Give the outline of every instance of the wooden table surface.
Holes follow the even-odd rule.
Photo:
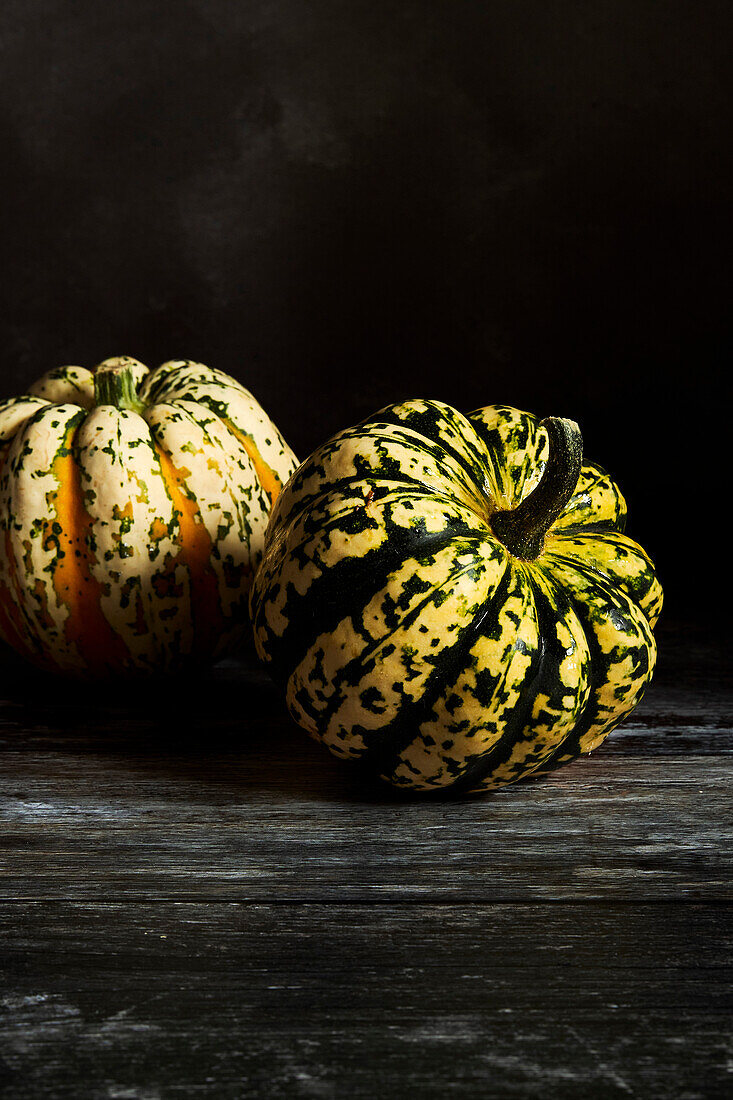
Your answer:
[[[733,1095],[733,1038],[731,1034],[731,768],[733,689],[726,647],[693,627],[664,626],[660,632],[660,670],[643,704],[600,750],[552,776],[473,799],[406,800],[363,782],[357,771],[331,758],[290,723],[278,694],[250,661],[227,661],[198,684],[99,690],[44,680],[3,651],[0,678],[0,867],[0,1086],[17,1098],[358,1097],[708,1097]]]

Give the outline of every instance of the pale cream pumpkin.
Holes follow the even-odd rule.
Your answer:
[[[66,673],[101,676],[123,673],[172,671],[193,660],[197,662],[221,656],[239,641],[247,626],[247,595],[263,549],[264,532],[273,502],[297,464],[294,454],[254,397],[232,377],[196,362],[172,360],[151,371],[135,360],[123,357],[106,360],[93,370],[71,365],[48,372],[25,395],[0,404],[0,636],[22,654],[42,666]]]

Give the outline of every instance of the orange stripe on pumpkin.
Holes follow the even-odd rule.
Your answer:
[[[68,641],[75,646],[86,665],[96,672],[114,671],[128,664],[129,652],[121,637],[106,619],[101,607],[103,588],[91,571],[95,560],[91,549],[93,521],[84,508],[80,472],[72,451],[73,440],[78,425],[72,422],[62,449],[53,460],[52,471],[59,488],[49,496],[55,515],[56,528],[52,521],[45,521],[44,546],[56,539],[58,548],[53,573],[53,586],[59,601],[67,607],[69,613],[64,625],[64,632]]]
[[[178,514],[178,533],[176,538],[179,548],[176,563],[180,562],[187,568],[190,580],[190,595],[194,634],[193,639],[193,655],[213,652],[225,626],[221,610],[218,580],[211,564],[212,540],[203,522],[197,501],[185,491],[185,481],[191,472],[184,468],[177,468],[170,457],[155,440],[154,445],[159,458],[162,474],[175,510]]]
[[[273,505],[282,489],[282,481],[274,471],[263,460],[252,438],[242,433],[230,420],[224,420],[225,424],[241,444],[252,462],[259,482]]]

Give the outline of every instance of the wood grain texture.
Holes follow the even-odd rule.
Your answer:
[[[270,684],[250,661],[230,661],[213,671],[205,689],[131,689],[134,701],[109,703],[107,691],[42,681],[46,695],[21,680],[5,703],[2,734],[7,751],[0,786],[2,828],[0,897],[93,900],[176,898],[246,900],[493,900],[731,898],[733,817],[730,812],[731,735],[728,682],[710,646],[691,663],[693,684],[679,666],[690,659],[685,648],[671,646],[660,676],[628,728],[618,731],[601,750],[547,777],[471,799],[404,798],[385,787],[365,783],[357,768],[333,759],[294,727]]]
[[[268,753],[251,756],[103,758],[28,755],[16,758],[1,784],[3,807],[1,897],[101,900],[156,897],[242,900],[397,899],[489,901],[547,898],[721,899],[731,896],[730,767],[712,758],[608,759],[601,768],[591,759],[528,787],[513,787],[488,799],[422,804],[372,799],[343,784],[323,757],[310,767],[296,754],[273,777]]]
[[[730,994],[729,911],[715,906],[580,905],[398,906],[82,905],[36,903],[0,907],[7,994],[0,1030],[9,1095],[21,1100],[42,1096],[73,1097],[264,1096],[268,1097],[415,1096],[706,1098],[725,1095]]]
[[[701,1098],[730,1096],[731,872],[731,671],[725,647],[692,630],[662,630],[660,674],[638,711],[598,752],[546,778],[473,799],[412,800],[363,781],[358,771],[335,760],[292,727],[273,688],[247,656],[218,666],[195,693],[187,684],[127,688],[124,698],[42,678],[7,655],[0,673],[0,1071],[12,1100],[92,1098],[423,1096]]]

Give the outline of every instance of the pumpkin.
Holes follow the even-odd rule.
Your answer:
[[[415,400],[387,407],[359,425],[338,434],[303,462],[277,501],[267,530],[264,557],[251,597],[256,652],[285,687],[288,708],[294,720],[338,757],[361,760],[366,768],[397,787],[423,791],[492,789],[553,768],[595,748],[639,700],[655,666],[654,628],[663,596],[648,556],[624,531],[626,507],[618,487],[599,466],[582,460],[582,439],[576,423],[556,417],[544,420],[507,406],[489,406],[467,416],[437,401]]]
[[[51,671],[104,677],[124,673],[172,672],[184,665],[221,656],[249,632],[248,598],[251,579],[262,555],[265,528],[273,502],[297,463],[288,445],[250,393],[225,373],[188,360],[170,361],[151,371],[132,358],[107,359],[94,370],[70,365],[48,372],[24,395],[0,404],[0,636],[24,656]]]

